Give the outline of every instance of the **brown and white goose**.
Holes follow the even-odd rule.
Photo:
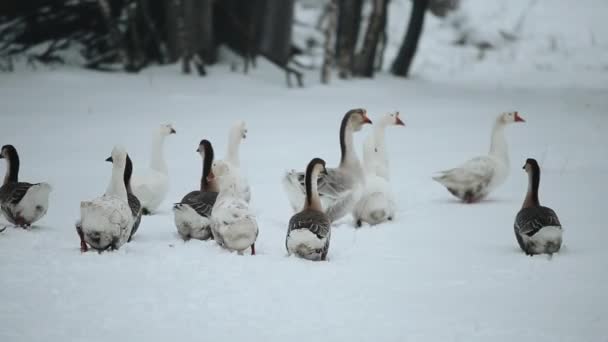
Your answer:
[[[128,203],[132,213],[134,222],[129,238],[127,242],[131,241],[133,236],[136,232],[141,222],[142,211],[142,207],[140,201],[134,194],[131,187],[131,179],[133,172],[133,165],[131,160],[128,154],[126,156],[126,161],[124,173],[124,183],[127,193]],[[109,162],[114,162],[111,156],[105,160]]]
[[[216,180],[209,181],[207,178],[211,170],[214,157],[213,147],[209,141],[202,139],[197,150],[203,160],[202,176],[199,190],[192,191],[183,197],[180,203],[176,203],[173,208],[175,225],[179,234],[184,240],[195,239],[206,240],[212,237],[211,230],[211,215],[213,207],[217,198],[219,189]]]
[[[328,173],[325,167],[325,161],[319,158],[315,158],[308,163],[305,176],[306,200],[303,209],[298,213],[292,216],[289,222],[286,240],[286,248],[289,255],[294,254],[302,258],[315,261],[322,260],[326,260],[330,242],[331,229],[330,231],[331,222],[323,210],[317,188],[317,182],[320,175]]]
[[[372,124],[372,121],[368,118],[366,110],[360,108],[350,110],[344,115],[340,127],[340,135],[341,160],[338,168],[327,168],[327,174],[321,175],[318,181],[318,190],[322,205],[331,222],[340,219],[351,211],[361,195],[361,191],[364,180],[363,170],[353,145],[353,133],[360,131],[365,124]],[[283,180],[283,185],[294,212],[299,211],[304,205],[306,193],[305,184],[305,172],[288,171]]]
[[[536,160],[528,158],[523,168],[528,174],[528,190],[522,208],[518,213],[515,219],[514,228],[517,241],[520,247],[527,255],[544,254],[552,255],[560,250],[562,242],[562,227],[556,213],[550,208],[539,205],[538,191],[540,180],[540,168]]]
[[[17,151],[13,145],[4,145],[0,152],[0,158],[7,160],[7,168],[2,187],[0,187],[0,207],[2,212],[8,221],[16,226],[26,228],[43,217],[47,213],[49,202],[49,195],[52,189],[48,183],[39,183],[33,184],[19,181],[18,177],[20,162]]]

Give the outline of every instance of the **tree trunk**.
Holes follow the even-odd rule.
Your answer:
[[[98,0],[98,4],[100,8],[108,29],[108,44],[111,48],[116,49],[119,58],[119,62],[124,64],[125,67],[129,64],[127,55],[125,50],[123,37],[120,31],[116,25],[112,17],[111,9],[110,4],[107,0]]]
[[[325,84],[329,83],[330,77],[330,69],[333,63],[334,55],[335,55],[333,47],[333,38],[335,37],[336,27],[336,12],[337,7],[336,4],[337,0],[332,0],[327,4],[326,11],[328,12],[327,17],[327,23],[325,27],[324,34],[325,38],[324,51],[324,58],[323,65],[321,71],[321,82]]]
[[[355,67],[354,71],[356,75],[367,77],[373,77],[376,53],[379,40],[386,24],[386,16],[388,0],[373,0],[373,10],[370,16],[364,40],[363,46],[360,53],[355,57]]]
[[[354,53],[358,38],[360,25],[363,0],[338,0],[338,18],[336,38],[336,42],[338,74],[341,79],[349,78],[352,74],[354,58]]]
[[[428,0],[413,0],[413,6],[407,31],[402,45],[401,46],[397,56],[394,61],[391,69],[392,73],[397,76],[407,77],[409,72],[410,67],[416,52],[419,39],[422,33],[424,21],[424,17],[428,4]]]

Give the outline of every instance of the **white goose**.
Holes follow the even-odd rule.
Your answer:
[[[392,220],[395,213],[395,203],[389,182],[390,174],[389,176],[388,159],[386,153],[386,146],[384,137],[385,133],[385,128],[392,125],[399,126],[405,126],[404,122],[399,118],[399,112],[395,113],[387,114],[377,121],[371,134],[366,138],[363,148],[363,167],[366,180],[363,194],[355,206],[353,213],[357,228],[361,226],[364,221],[373,225]]]
[[[142,211],[145,216],[153,213],[158,208],[165,198],[169,188],[168,166],[164,158],[163,149],[164,140],[168,136],[177,133],[171,124],[162,124],[158,130],[154,132],[152,147],[152,151],[150,163],[150,168],[146,173],[140,174],[135,174],[132,179],[131,184],[134,195],[140,200],[142,207]]]
[[[331,222],[336,221],[352,211],[361,194],[362,185],[365,181],[362,168],[353,146],[353,133],[361,130],[363,125],[373,123],[368,117],[365,109],[352,109],[345,114],[342,120],[340,128],[341,161],[337,168],[327,168],[327,174],[321,175],[318,181],[318,190],[323,207]],[[291,169],[284,177],[282,182],[294,212],[298,212],[303,207],[305,199],[305,174]]]
[[[242,199],[249,203],[251,198],[251,190],[247,178],[242,175],[240,165],[240,158],[239,153],[241,141],[247,137],[248,130],[245,122],[241,120],[237,120],[232,126],[229,132],[228,142],[226,154],[223,160],[224,162],[228,163],[232,174],[239,180],[238,185],[237,192]]]
[[[217,180],[219,187],[219,193],[212,210],[212,220],[211,231],[216,242],[222,247],[232,251],[236,251],[241,255],[246,249],[251,248],[251,254],[255,256],[255,244],[259,231],[257,223],[254,214],[249,210],[247,202],[241,197],[238,191],[238,178],[232,173],[231,166],[227,163],[223,161],[217,161],[213,163],[212,171],[208,177],[209,181]]]
[[[104,195],[90,201],[82,201],[80,205],[81,216],[79,221],[76,224],[76,229],[81,241],[81,251],[86,252],[89,246],[101,252],[109,248],[113,250],[118,249],[129,240],[134,221],[134,218],[128,202],[127,191],[124,182],[124,172],[126,165],[126,151],[121,147],[117,146],[113,148],[111,156],[112,164],[112,174],[110,182]]]
[[[450,193],[456,197],[467,203],[473,203],[482,199],[506,180],[509,172],[509,160],[507,144],[504,135],[504,129],[508,124],[518,122],[525,122],[525,120],[519,116],[518,112],[505,112],[498,116],[493,127],[490,150],[488,155],[474,158],[455,168],[443,171],[438,175],[433,177],[434,180],[445,186]]]
[[[214,152],[211,143],[207,140],[203,139],[199,144],[197,151],[201,156],[203,160],[203,168],[200,186],[199,190],[192,191],[185,195],[180,203],[176,203],[173,208],[174,214],[174,221],[179,235],[186,241],[192,238],[202,240],[206,240],[212,237],[211,228],[211,213],[217,197],[219,189],[216,181],[208,181],[207,178],[210,173],[214,156]]]
[[[26,228],[43,217],[47,212],[49,204],[49,195],[52,189],[48,183],[38,183],[34,184],[18,181],[18,176],[20,165],[20,161],[17,151],[13,145],[4,145],[0,152],[0,158],[7,160],[7,167],[2,187],[0,187],[0,207],[2,212],[8,221],[18,227]]]

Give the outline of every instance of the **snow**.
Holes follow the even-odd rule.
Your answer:
[[[9,228],[0,234],[0,340],[5,341],[212,341],[342,341],[605,341],[608,318],[608,252],[605,247],[608,235],[603,216],[608,170],[608,101],[605,70],[593,68],[588,72],[532,71],[519,80],[510,71],[529,68],[519,58],[503,64],[497,55],[478,63],[467,61],[459,71],[447,72],[460,62],[441,64],[451,56],[438,55],[438,69],[428,66],[430,56],[424,45],[412,80],[403,80],[380,73],[374,80],[333,81],[330,86],[318,85],[318,73],[307,74],[305,89],[285,89],[283,73],[264,61],[248,75],[230,72],[228,63],[210,68],[206,78],[179,75],[179,66],[152,67],[137,75],[98,73],[71,68],[25,70],[0,76],[0,101],[2,105],[1,144],[14,144],[21,155],[21,180],[34,182],[45,181],[53,186],[48,214],[30,230]],[[292,211],[280,181],[286,169],[302,169],[314,156],[325,159],[329,168],[339,163],[338,131],[340,118],[348,109],[366,107],[372,120],[398,108],[407,127],[386,134],[393,189],[398,211],[393,222],[355,230],[349,217],[333,228],[328,262],[311,262],[287,255],[284,238]],[[229,127],[239,118],[247,121],[248,135],[241,145],[241,171],[247,176],[252,192],[251,206],[260,229],[255,256],[230,253],[211,241],[182,241],[176,231],[171,207],[188,192],[199,187],[201,164],[196,148],[203,137],[213,142],[217,159],[224,158]],[[178,133],[165,142],[171,189],[157,216],[145,216],[134,239],[116,252],[81,254],[74,224],[79,215],[79,201],[101,196],[110,178],[111,164],[104,161],[116,143],[125,146],[134,163],[134,172],[147,168],[151,132],[164,122],[172,122]],[[511,162],[509,179],[483,202],[473,205],[460,204],[430,175],[488,151],[491,127],[498,113],[517,109],[527,122],[506,130]],[[556,211],[564,228],[563,247],[551,260],[545,256],[526,257],[519,249],[513,231],[513,221],[527,190],[527,176],[521,168],[528,157],[537,158],[541,167],[540,202]],[[591,10],[562,5],[562,14],[580,15]],[[361,157],[361,145],[371,126],[354,137]],[[589,0],[597,13],[607,5]],[[528,43],[518,42],[509,49],[525,48]],[[603,57],[594,52],[597,66]]]

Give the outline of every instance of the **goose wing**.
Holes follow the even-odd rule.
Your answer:
[[[556,226],[561,227],[561,224],[555,212],[550,208],[540,206],[542,207],[526,208],[520,210],[516,217],[515,224],[516,231],[520,234],[530,236],[534,235],[544,227],[549,226]]]
[[[327,174],[321,174],[318,179],[318,183],[317,187],[320,197],[338,198],[344,196],[344,193],[352,189],[355,185],[355,181],[351,175],[338,168],[327,168]],[[305,174],[298,171],[297,176],[303,193],[305,193]]]
[[[0,199],[2,203],[11,204],[16,204],[20,202],[23,198],[27,192],[34,184],[23,182],[17,183],[9,183],[5,185],[0,188]]]
[[[307,210],[294,215],[290,220],[289,225],[289,231],[300,229],[306,229],[310,231],[316,235],[320,239],[324,238],[328,236],[330,232],[330,222],[327,216],[323,213],[311,210]]]
[[[210,217],[214,205],[217,198],[218,194],[217,192],[207,192],[193,191],[188,194],[182,199],[181,203],[187,204],[191,207],[200,215],[206,217]]]
[[[441,171],[438,176],[433,177],[435,180],[447,186],[451,186],[455,185],[463,187],[472,187],[481,183],[488,184],[492,178],[495,172],[495,165],[489,157],[485,156],[482,156],[471,159],[460,166],[452,169]]]

